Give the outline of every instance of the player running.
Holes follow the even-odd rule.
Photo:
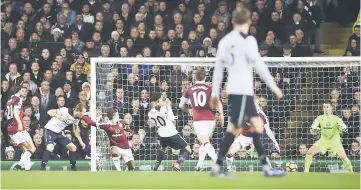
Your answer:
[[[70,139],[66,137],[63,133],[63,131],[66,127],[70,125],[76,124],[80,121],[78,119],[74,118],[79,116],[86,112],[86,108],[82,104],[78,104],[75,108],[74,113],[74,117],[69,114],[69,110],[65,107],[61,107],[58,109],[52,109],[47,112],[51,118],[44,128],[44,136],[46,149],[43,154],[41,166],[41,170],[45,170],[47,164],[51,154],[54,150],[55,144],[60,144],[66,147],[69,151],[69,158],[71,166],[71,170],[76,170],[76,153],[77,147],[72,143]],[[57,97],[57,105],[64,106],[65,102],[65,97],[61,95]]]
[[[212,85],[212,96],[211,103],[212,107],[217,107],[219,103],[220,88],[222,83],[224,67],[227,67],[228,75],[227,92],[230,105],[230,113],[229,111],[230,122],[228,123],[227,130],[221,143],[216,165],[212,169],[211,176],[227,177],[228,173],[222,169],[225,157],[234,141],[236,136],[240,135],[241,127],[239,126],[244,126],[249,121],[254,130],[251,134],[254,146],[258,154],[262,167],[265,176],[282,176],[286,173],[281,170],[272,170],[267,163],[265,151],[261,141],[261,136],[264,124],[255,107],[253,98],[254,94],[253,79],[253,68],[273,91],[277,98],[282,98],[283,94],[274,81],[266,65],[260,56],[256,39],[252,36],[247,36],[250,24],[250,13],[246,8],[235,10],[232,14],[233,31],[227,34],[218,44],[216,60]]]
[[[253,129],[251,128],[249,123],[247,123],[247,126],[242,127],[242,131],[240,135],[239,135],[231,146],[228,152],[226,159],[227,170],[229,171],[233,170],[231,169],[233,162],[234,158],[234,154],[240,150],[242,148],[248,147],[249,146],[254,147],[253,143],[252,136]],[[255,95],[254,99],[255,105],[258,113],[261,119],[263,120],[264,124],[264,129],[269,138],[271,139],[275,146],[275,149],[279,152],[280,150],[278,142],[276,140],[274,135],[269,126],[269,122],[267,117],[266,115],[260,107],[259,104],[259,97]],[[271,169],[273,167],[272,166],[267,156],[267,162]]]
[[[157,171],[163,159],[165,151],[167,147],[171,147],[172,149],[179,150],[179,149],[183,150],[183,153],[176,162],[173,163],[172,167],[176,170],[180,171],[180,166],[184,161],[188,159],[191,153],[191,149],[187,142],[179,135],[174,124],[173,123],[175,118],[173,112],[171,108],[171,103],[169,100],[163,101],[161,99],[162,94],[158,92],[154,92],[151,96],[152,107],[148,115],[152,122],[152,125],[158,129],[158,134],[160,137],[160,144],[161,148],[158,150],[156,162],[155,166],[153,170]]]
[[[32,140],[28,132],[24,129],[22,124],[23,112],[23,106],[22,102],[23,102],[22,98],[25,98],[27,94],[27,88],[23,87],[19,88],[15,90],[17,93],[11,97],[7,104],[6,112],[7,118],[7,130],[8,134],[15,145],[20,147],[23,152],[20,160],[17,164],[12,170],[21,170],[23,167],[26,170],[30,170],[31,165],[31,161],[30,157],[36,150]]]
[[[123,121],[121,121],[120,122],[118,113],[114,110],[112,110],[107,113],[108,120],[109,118],[109,123],[107,124],[99,124],[98,126],[99,128],[104,130],[107,134],[110,142],[112,158],[114,166],[116,167],[117,171],[121,171],[121,166],[120,157],[122,157],[127,166],[128,170],[130,171],[135,169],[135,164],[133,154],[128,141],[127,137],[127,133],[133,134],[134,132],[129,128],[124,125]]]
[[[209,102],[211,95],[212,90],[210,86],[205,84],[206,76],[206,71],[202,68],[197,70],[195,75],[196,79],[196,83],[185,91],[183,96],[180,101],[179,106],[180,109],[188,114],[189,111],[186,103],[190,100],[193,116],[194,123],[193,124],[197,137],[201,145],[199,149],[199,159],[196,167],[196,171],[201,171],[207,153],[211,159],[216,162],[217,157],[214,148],[210,142],[215,125],[215,115],[210,107]],[[221,103],[219,103],[217,109],[219,116],[218,125],[223,126],[223,108]]]
[[[340,117],[333,115],[332,106],[330,102],[324,102],[323,107],[324,114],[317,117],[311,127],[311,133],[315,134],[317,133],[321,133],[321,138],[315,143],[313,145],[307,152],[305,159],[305,168],[304,172],[309,172],[309,169],[312,162],[312,157],[320,152],[324,154],[328,151],[330,151],[337,154],[337,155],[342,161],[345,166],[349,172],[353,173],[353,169],[350,161],[347,157],[341,141],[340,134],[347,131],[347,127]]]

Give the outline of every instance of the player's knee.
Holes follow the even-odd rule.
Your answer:
[[[135,165],[134,160],[130,160],[132,161],[127,162],[128,170],[134,170],[135,169]]]
[[[68,145],[67,144],[67,149],[72,152],[73,152],[77,151],[77,147],[72,143]]]
[[[205,144],[210,142],[209,139],[209,137],[205,136],[201,136],[199,137],[198,138],[198,139],[201,144]]]
[[[34,147],[32,147],[27,150],[33,154],[36,150],[36,148]]]
[[[236,127],[236,125],[230,122],[229,121],[227,128],[227,132],[229,132],[233,134],[235,136],[237,136],[238,135],[240,130],[238,130],[240,129]]]
[[[252,126],[254,130],[254,132],[261,133],[263,132],[264,128],[264,126],[263,128],[264,124],[263,120],[259,117],[252,117],[250,120]]]
[[[46,150],[50,151],[48,152],[53,152],[54,148],[54,145],[53,144],[49,144],[46,146]]]
[[[192,151],[189,145],[185,147],[185,150],[191,153]]]

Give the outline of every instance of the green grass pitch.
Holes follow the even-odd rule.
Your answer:
[[[263,177],[262,173],[257,172],[251,173],[234,173],[237,177],[233,179],[220,179],[210,177],[207,172],[81,172],[61,171],[57,172],[53,171],[43,171],[19,172],[3,171],[1,174],[1,188],[6,189],[56,189],[113,189],[186,189],[264,189],[360,189],[360,174],[340,173],[288,173],[284,178],[267,178]]]

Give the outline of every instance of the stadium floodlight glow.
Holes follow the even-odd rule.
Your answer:
[[[279,143],[281,147],[281,158],[275,160],[270,158],[275,165],[285,162],[290,159],[299,164],[303,162],[303,157],[290,154],[298,151],[298,146],[305,141],[314,139],[309,137],[308,130],[301,130],[305,127],[311,127],[309,123],[318,114],[322,111],[321,103],[325,100],[330,100],[331,91],[335,88],[333,84],[331,84],[340,73],[353,67],[360,67],[360,57],[268,57],[263,58],[267,65],[273,73],[280,73],[282,76],[285,96],[285,100],[280,103],[272,100],[273,95],[269,90],[264,88],[259,96],[264,98],[263,106],[270,119],[270,127],[273,128],[281,140]],[[124,58],[115,57],[109,58],[99,57],[97,58],[91,58],[91,100],[90,105],[91,116],[94,121],[97,117],[105,115],[108,109],[113,108],[116,94],[116,88],[121,86],[125,89],[131,90],[125,82],[120,80],[127,80],[128,76],[124,77],[126,73],[123,73],[128,65],[157,65],[161,67],[162,78],[172,78],[170,71],[166,71],[163,69],[173,69],[172,65],[179,65],[182,71],[188,75],[188,81],[192,83],[192,71],[195,67],[200,66],[205,67],[208,72],[212,72],[212,68],[216,60],[215,58]],[[112,164],[109,143],[106,134],[101,130],[91,127],[91,171],[104,170],[112,170]],[[234,162],[236,170],[241,171],[250,171],[251,166],[256,171],[258,160],[249,154],[244,162],[242,160]],[[136,156],[136,169],[149,170],[148,166],[154,164],[154,160],[151,156],[147,156],[152,160],[141,159],[140,161]],[[188,161],[183,164],[184,170],[193,170],[197,160],[193,161]],[[182,87],[173,89],[171,98],[176,99],[182,95]],[[140,92],[125,92],[127,95],[130,102],[134,96],[140,96]],[[222,137],[222,133],[218,133],[213,136],[213,143],[218,142]],[[141,91],[143,88],[149,90],[145,83],[138,83],[136,87]],[[179,128],[189,124],[185,122],[177,122]],[[142,124],[146,125],[147,121],[141,121]],[[151,72],[151,68],[150,71],[141,71],[142,73]],[[148,152],[156,150],[152,147]],[[118,83],[113,84],[115,78]],[[325,168],[327,164],[319,166]],[[174,103],[180,100],[171,100]],[[332,161],[337,159],[327,158]],[[327,163],[328,159],[321,162]],[[146,77],[138,77],[144,80]],[[227,109],[223,111],[227,115]],[[169,151],[175,154],[177,151]],[[179,85],[179,81],[174,84]],[[165,164],[172,163],[166,161]],[[168,166],[164,166],[166,171]],[[127,70],[131,70],[130,66]],[[179,117],[175,111],[175,115]],[[289,157],[282,157],[286,155]]]

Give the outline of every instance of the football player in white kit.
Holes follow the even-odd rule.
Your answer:
[[[77,147],[72,143],[70,139],[66,137],[63,133],[63,131],[66,127],[70,125],[77,124],[79,120],[70,115],[68,108],[64,107],[60,107],[62,108],[49,110],[47,113],[52,117],[49,122],[45,126],[44,135],[46,150],[44,151],[41,166],[41,170],[45,170],[48,161],[51,153],[54,149],[56,142],[66,147],[69,151],[69,158],[71,166],[71,170],[76,170],[76,153]],[[85,113],[86,110],[83,104],[78,104],[75,108],[74,113],[74,117],[81,116]],[[65,100],[64,96],[57,96],[57,105],[64,105]]]
[[[28,92],[26,87],[15,87],[13,91],[18,92],[13,96],[10,99],[7,103],[6,113],[7,119],[7,131],[14,145],[18,146],[23,152],[20,160],[17,164],[12,170],[21,170],[23,167],[26,170],[30,170],[31,165],[31,161],[30,157],[36,150],[33,142],[28,132],[24,129],[22,124],[23,114],[23,98],[27,96],[27,92]]]
[[[172,167],[176,170],[180,171],[180,166],[184,161],[188,159],[191,153],[191,149],[187,142],[179,135],[177,129],[173,123],[175,118],[171,107],[171,103],[168,98],[166,101],[162,101],[161,97],[161,93],[157,92],[153,92],[151,98],[152,108],[148,114],[149,118],[152,122],[152,125],[158,129],[158,134],[160,137],[160,142],[161,148],[158,150],[157,157],[155,166],[152,170],[157,171],[163,159],[166,148],[169,147],[176,150],[183,150],[182,154],[177,161],[173,163]]]
[[[232,171],[232,166],[234,158],[234,154],[236,153],[243,148],[250,146],[253,148],[253,141],[251,136],[250,138],[251,128],[249,127],[243,127],[242,130],[241,134],[237,137],[232,145],[229,150],[226,159],[227,169],[228,171]],[[269,138],[271,139],[274,144],[275,148],[279,153],[280,150],[279,145],[274,135],[269,126],[269,122],[267,117],[259,105],[259,98],[260,97],[256,96],[254,98],[254,102],[258,113],[259,113],[261,119],[263,119],[264,123],[264,129]],[[267,157],[267,162],[272,169],[272,165]]]

